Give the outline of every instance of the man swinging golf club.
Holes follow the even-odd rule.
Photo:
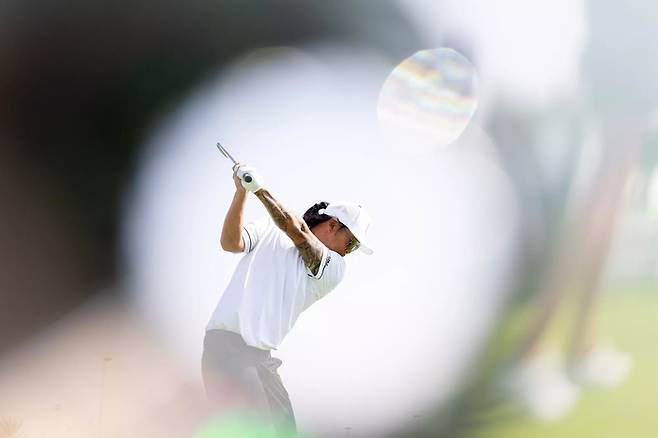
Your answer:
[[[249,407],[255,407],[279,432],[296,430],[294,413],[286,390],[277,371],[282,361],[271,356],[270,351],[278,346],[294,324],[301,312],[335,288],[344,277],[346,265],[342,258],[358,248],[367,254],[373,254],[366,241],[371,219],[364,208],[353,202],[317,203],[300,218],[285,208],[263,185],[262,180],[254,168],[235,163],[233,177],[236,190],[224,222],[221,237],[221,245],[224,250],[235,253],[244,253],[206,328],[202,361],[203,378],[208,398],[218,406],[234,404],[239,393]],[[248,192],[252,192],[263,204],[270,215],[243,226],[243,212]]]

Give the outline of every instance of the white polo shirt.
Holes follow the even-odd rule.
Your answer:
[[[290,238],[275,225],[271,217],[267,216],[243,226],[242,238],[245,243],[245,254],[241,259],[205,330],[222,329],[240,334],[248,345],[263,349],[275,349],[294,325],[300,314],[312,304],[326,295],[340,283],[345,276],[346,265],[342,256],[323,245],[323,255],[318,273],[314,276],[304,263],[298,250]]]

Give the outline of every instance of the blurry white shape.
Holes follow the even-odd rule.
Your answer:
[[[556,0],[549,2],[527,2],[515,0],[397,0],[423,32],[427,41],[441,43],[445,37],[461,38],[469,47],[473,47],[473,61],[477,65],[480,79],[480,112],[487,113],[499,98],[524,105],[541,105],[572,94],[580,89],[580,63],[587,36],[587,24],[584,0]]]
[[[658,221],[658,166],[656,166],[651,175],[647,193],[647,198],[648,214],[654,221]]]
[[[567,214],[572,215],[577,213],[581,206],[586,200],[591,190],[602,161],[603,146],[601,130],[597,124],[590,121],[585,127],[585,134],[578,154],[575,173],[574,180],[569,190]]]
[[[537,355],[512,371],[503,383],[513,399],[520,403],[533,417],[541,421],[550,422],[560,420],[574,408],[580,397],[580,388],[569,380],[559,354],[555,350]]]
[[[545,116],[539,128],[535,138],[536,143],[534,149],[537,156],[538,167],[541,172],[541,178],[545,185],[554,189],[564,184],[565,170],[570,166],[569,161],[573,159],[573,150],[574,148],[572,130],[569,123],[565,123],[564,119],[549,116]]]
[[[575,368],[573,372],[577,382],[584,385],[605,387],[610,388],[618,386],[626,379],[631,370],[633,360],[631,355],[620,351],[610,345],[597,345],[585,354],[581,361]]]
[[[477,107],[477,76],[474,66],[461,54],[449,47],[418,51],[395,67],[383,84],[377,105],[377,113],[384,140],[391,149],[396,150],[404,149],[405,154],[427,153],[453,142],[457,139],[468,125]]]
[[[525,2],[517,0],[499,0],[495,1],[482,1],[479,13],[476,57],[481,69],[486,70],[491,92],[497,94],[496,89],[502,88],[502,93],[512,100],[525,104],[541,104],[567,96],[578,90],[580,82],[580,62],[586,39],[585,5],[583,0],[557,0],[549,2]]]
[[[188,361],[191,372],[198,377],[204,328],[241,255],[225,253],[219,247],[220,230],[234,191],[229,162],[215,149],[218,138],[239,161],[255,166],[267,181],[269,190],[287,207],[300,215],[315,202],[350,199],[364,204],[373,217],[372,237],[376,256],[348,255],[346,278],[336,290],[304,312],[275,355],[282,359],[281,377],[289,392],[300,429],[319,436],[337,436],[346,424],[374,436],[406,422],[415,413],[428,411],[457,391],[496,315],[512,260],[517,228],[517,205],[509,179],[496,163],[493,145],[485,134],[472,125],[458,141],[461,147],[444,149],[412,167],[398,155],[382,148],[378,139],[375,110],[380,81],[392,68],[372,53],[325,45],[304,52],[287,48],[259,50],[237,61],[216,81],[199,90],[156,129],[143,154],[135,189],[125,211],[124,246],[135,302],[163,340]],[[255,197],[248,198],[244,221],[250,221],[268,214]]]

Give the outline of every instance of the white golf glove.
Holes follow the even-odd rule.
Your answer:
[[[248,191],[255,193],[263,187],[262,178],[257,172],[255,168],[245,165],[239,165],[235,171],[236,175],[241,181],[242,186]]]

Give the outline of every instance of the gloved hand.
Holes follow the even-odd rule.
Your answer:
[[[255,168],[245,165],[239,164],[234,167],[234,173],[240,180],[242,185],[246,190],[254,193],[258,191],[263,187],[262,178],[257,172]]]

